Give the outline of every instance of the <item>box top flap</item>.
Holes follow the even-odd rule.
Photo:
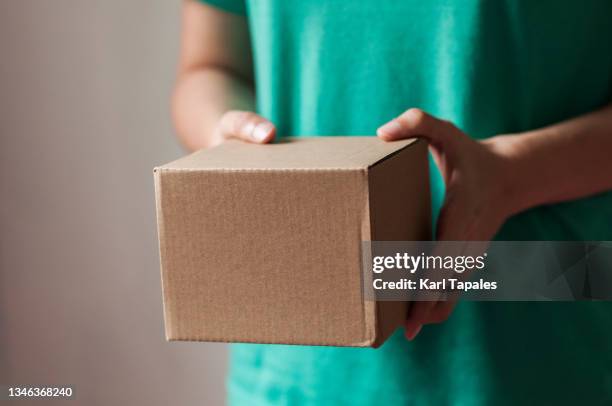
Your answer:
[[[285,137],[273,144],[265,145],[250,144],[235,140],[231,140],[215,148],[199,151],[160,167],[160,169],[179,170],[345,170],[365,169],[388,156],[415,142],[415,139],[386,142],[374,136],[361,136],[339,137]]]

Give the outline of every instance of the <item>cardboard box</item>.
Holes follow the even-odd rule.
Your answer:
[[[377,347],[402,323],[406,315],[406,303],[366,301],[362,293],[362,240],[428,240],[430,236],[430,206],[426,142],[414,139],[386,143],[374,137],[337,137],[288,138],[271,145],[257,145],[231,141],[212,149],[201,151],[155,169],[156,192],[166,335],[168,340],[238,342]]]

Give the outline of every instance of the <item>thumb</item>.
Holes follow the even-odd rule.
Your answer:
[[[444,176],[446,181],[448,169],[457,158],[460,149],[460,145],[467,136],[451,123],[447,121],[439,119],[419,109],[413,108],[408,110],[398,117],[392,120],[378,129],[377,133],[378,137],[386,141],[392,141],[407,138],[417,137],[426,139],[430,147],[435,162],[438,167]]]
[[[396,118],[382,126],[377,131],[377,136],[386,141],[391,141],[408,138],[416,137],[425,138],[432,147],[442,150],[448,143],[453,141],[456,137],[455,131],[452,131],[452,124],[446,121],[437,118],[417,108],[411,108]]]
[[[247,142],[258,143],[269,143],[274,139],[276,131],[274,124],[259,115],[252,112],[232,110],[225,113],[221,119],[218,127],[222,137],[225,139],[232,138],[237,138]]]

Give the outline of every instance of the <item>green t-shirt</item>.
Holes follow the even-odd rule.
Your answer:
[[[475,138],[534,129],[599,108],[612,100],[612,2],[608,0],[584,0],[577,2],[550,0],[335,0],[320,1],[246,0],[207,0],[210,4],[248,16],[255,62],[258,111],[276,123],[281,135],[353,135],[374,134],[377,127],[410,107],[418,107],[453,122]],[[612,305],[608,303],[488,303],[461,302],[449,320],[441,325],[426,326],[414,342],[405,342],[398,332],[380,350],[259,345],[233,345],[228,386],[230,403],[238,405],[363,405],[380,404],[433,405],[612,404]],[[510,219],[498,235],[500,240],[612,240],[612,193],[607,193],[587,199],[534,209]],[[443,197],[443,184],[437,171],[432,168],[433,204],[436,211]]]

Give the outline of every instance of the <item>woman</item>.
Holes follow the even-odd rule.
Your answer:
[[[275,136],[377,134],[386,141],[415,136],[427,138],[436,164],[432,172],[433,207],[438,213],[437,238],[443,240],[612,240],[612,140],[612,1],[587,0],[562,6],[558,0],[401,0],[336,0],[295,2],[283,0],[210,0],[203,4],[191,0],[184,3],[181,63],[174,101],[175,122],[182,141],[190,150],[212,146],[232,137],[255,143],[269,143]],[[406,323],[407,342],[397,334],[379,350],[251,345],[233,345],[228,390],[231,404],[394,404],[423,405],[612,404],[612,307],[607,303],[478,303],[415,303]]]

